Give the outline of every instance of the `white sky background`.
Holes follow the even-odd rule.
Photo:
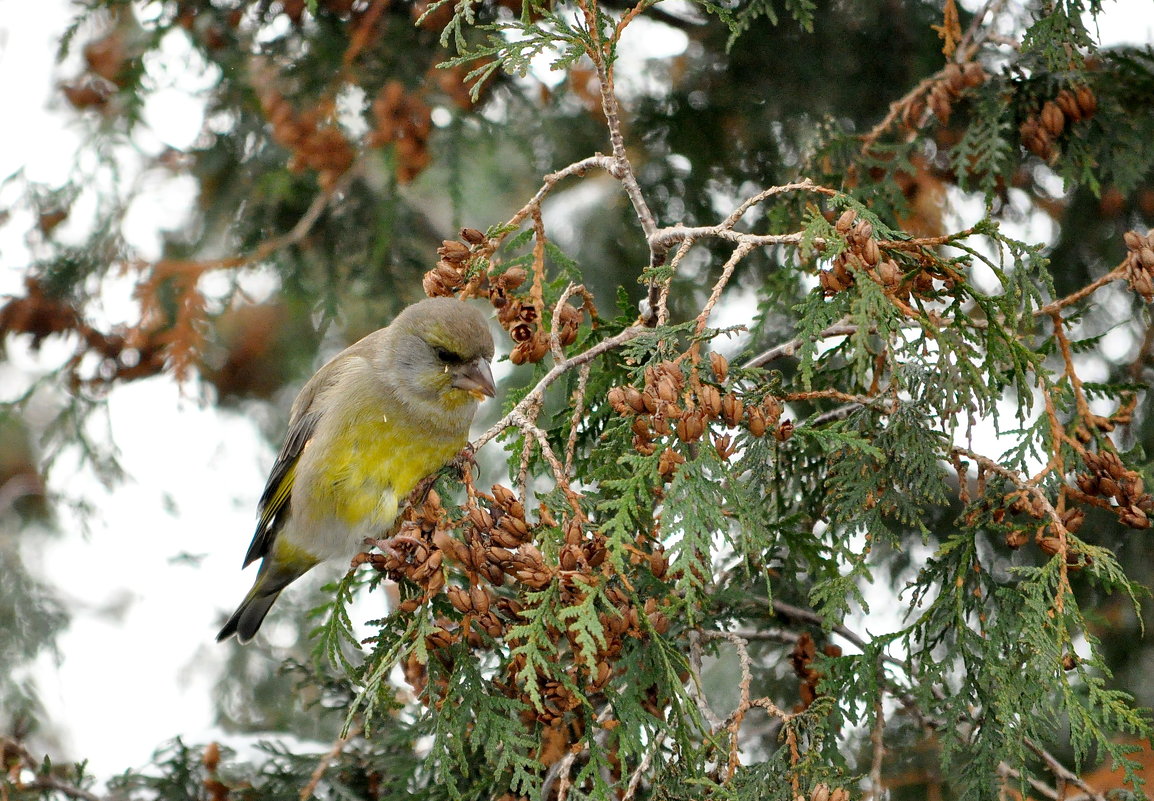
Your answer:
[[[255,504],[274,454],[248,417],[203,405],[163,377],[118,387],[109,398],[110,433],[129,478],[108,493],[63,460],[52,477],[54,489],[90,500],[96,509],[87,535],[65,509],[60,516],[62,532],[41,552],[24,549],[33,570],[59,589],[72,615],[72,626],[58,639],[62,661],[44,658],[34,667],[49,720],[65,737],[63,758],[88,758],[92,772],[103,777],[146,764],[157,745],[179,734],[191,743],[218,739],[237,742],[213,729],[211,690],[229,647],[214,643],[217,626],[248,589],[254,571],[241,572],[240,563],[252,532]],[[0,90],[6,121],[0,129],[0,179],[24,167],[30,179],[52,184],[65,181],[72,159],[60,156],[79,147],[78,129],[54,86],[76,72],[53,64],[58,39],[72,14],[65,0],[0,0]],[[1154,41],[1154,12],[1149,0],[1110,1],[1098,23],[1103,43]],[[158,185],[133,222],[145,255],[156,246],[155,230],[180,218],[189,194],[179,187]],[[199,112],[175,89],[152,117],[157,143],[186,146],[200,127]],[[48,345],[35,357],[17,340],[8,343],[12,366],[0,365],[0,397],[10,397],[23,375],[35,375],[70,355],[70,347]],[[18,293],[29,253],[18,232],[26,226],[10,225],[0,233],[0,295]],[[749,309],[718,309],[719,325],[748,321]],[[198,565],[174,559],[183,553],[205,555]],[[336,566],[315,581],[340,573]],[[125,299],[110,301],[110,313]]]

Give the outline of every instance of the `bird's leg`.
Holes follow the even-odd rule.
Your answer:
[[[450,461],[446,467],[448,469],[457,471],[463,479],[468,477],[472,470],[476,466],[475,457],[475,450],[471,443],[467,443],[457,455]]]

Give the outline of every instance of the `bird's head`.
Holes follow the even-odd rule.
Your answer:
[[[397,397],[408,405],[422,405],[446,413],[495,395],[495,388],[490,363],[494,353],[494,343],[485,318],[477,308],[461,301],[449,298],[434,298],[419,302],[405,309],[392,323],[388,354],[392,363],[390,373],[397,383]]]

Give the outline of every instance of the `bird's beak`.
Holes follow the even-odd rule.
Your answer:
[[[495,385],[489,363],[483,357],[479,357],[461,366],[454,371],[452,386],[470,393],[479,401],[487,397],[495,397]]]

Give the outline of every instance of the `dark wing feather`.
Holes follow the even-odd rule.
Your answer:
[[[291,411],[289,428],[258,504],[259,522],[244,561],[245,566],[268,554],[277,533],[287,520],[296,468],[300,456],[311,439],[323,414],[322,410],[314,407],[314,401],[323,391],[340,379],[342,372],[341,366],[351,357],[360,357],[364,348],[362,340],[336,356],[319,370],[305,385],[295,400]]]
[[[267,554],[277,533],[287,519],[288,509],[298,459],[314,432],[321,415],[314,409],[301,416],[291,425],[273,466],[258,505],[259,518],[257,528],[245,558],[244,567]]]

